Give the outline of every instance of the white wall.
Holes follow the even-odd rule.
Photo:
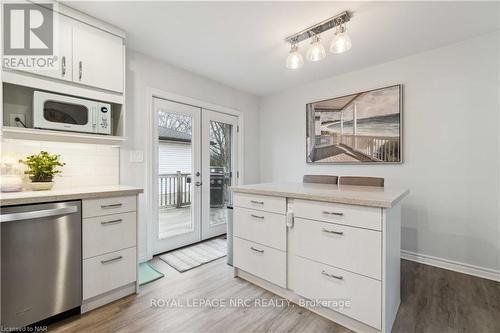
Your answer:
[[[114,185],[119,184],[119,169],[120,151],[118,147],[109,145],[40,141],[8,139],[2,138],[0,150],[3,159],[8,158],[12,158],[15,160],[24,159],[29,155],[36,154],[42,151],[60,155],[61,162],[67,164],[60,168],[62,173],[55,176],[55,180],[54,189],[63,189],[86,186]],[[25,187],[29,190],[29,179],[25,176]]]
[[[500,270],[499,171],[499,34],[494,33],[358,71],[301,86],[263,99],[261,105],[261,158],[262,181],[300,181],[303,174],[367,175],[385,177],[387,186],[410,188],[411,193],[403,202],[402,249],[489,269]],[[404,163],[400,165],[372,166],[306,165],[305,158],[306,103],[399,83],[404,84],[403,101],[403,145]]]
[[[244,183],[252,183],[260,181],[259,154],[259,111],[259,98],[225,86],[214,81],[204,78],[133,51],[127,51],[126,74],[127,85],[126,90],[127,113],[126,126],[128,140],[122,148],[121,169],[121,183],[135,186],[144,187],[146,182],[146,171],[151,167],[143,163],[129,163],[129,150],[141,150],[145,152],[149,139],[147,132],[146,116],[147,106],[151,101],[147,100],[147,88],[153,88],[238,110],[244,113]],[[146,258],[146,238],[147,208],[144,194],[139,197],[139,253],[140,259]]]

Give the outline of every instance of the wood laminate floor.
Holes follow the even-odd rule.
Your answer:
[[[133,295],[92,311],[84,315],[73,317],[49,326],[49,332],[312,332],[351,332],[345,328],[295,305],[272,307],[228,307],[190,306],[194,300],[210,299],[214,302],[218,299],[224,299],[228,305],[230,300],[243,299],[247,300],[264,299],[279,304],[280,298],[239,278],[233,278],[231,267],[226,265],[225,257],[187,272],[161,279],[143,287],[139,295]],[[402,303],[392,332],[422,332],[443,333],[448,332],[495,333],[500,332],[500,283],[402,260]],[[175,306],[155,308],[150,305],[157,299],[176,301]]]

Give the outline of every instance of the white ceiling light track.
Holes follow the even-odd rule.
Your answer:
[[[306,54],[306,59],[309,61],[320,61],[326,57],[326,52],[324,47],[321,43],[320,34],[331,29],[336,28],[335,35],[330,45],[329,51],[336,54],[339,54],[348,51],[351,47],[351,41],[346,32],[346,23],[350,21],[350,14],[346,11],[338,15],[332,17],[286,38],[285,41],[290,44],[291,48],[286,61],[286,67],[290,69],[297,69],[303,66],[304,62],[303,58],[299,50],[298,44],[302,41],[310,38],[311,42]]]

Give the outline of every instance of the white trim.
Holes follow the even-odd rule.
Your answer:
[[[451,260],[436,257],[405,250],[401,250],[401,258],[404,259],[420,263],[445,269],[478,277],[491,280],[500,282],[500,270],[496,270],[463,263]]]
[[[233,109],[192,98],[165,91],[151,87],[147,87],[146,90],[146,113],[145,148],[146,180],[144,186],[145,201],[147,206],[146,219],[146,231],[147,235],[146,254],[146,258],[152,258],[153,250],[153,238],[151,226],[153,207],[153,199],[154,195],[152,191],[154,187],[153,180],[154,169],[152,164],[154,160],[153,154],[154,146],[154,141],[153,115],[154,110],[153,103],[153,98],[159,98],[171,101],[185,104],[200,108],[228,114],[238,116],[239,133],[238,148],[239,152],[238,156],[239,176],[237,179],[237,185],[243,184],[244,174],[244,165],[243,161],[244,151],[244,113],[238,110]]]

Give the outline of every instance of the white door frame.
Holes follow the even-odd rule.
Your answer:
[[[238,116],[239,137],[238,144],[238,161],[239,171],[236,180],[237,185],[243,184],[244,170],[243,155],[244,157],[244,116],[243,112],[237,110],[214,104],[193,98],[176,94],[151,87],[146,87],[146,116],[145,143],[145,157],[146,179],[144,191],[145,197],[146,207],[139,207],[146,210],[145,218],[147,238],[146,251],[147,259],[151,259],[153,255],[153,239],[155,230],[153,225],[154,221],[154,204],[156,180],[154,177],[154,166],[155,139],[154,116],[155,111],[153,103],[153,98],[159,98],[200,108],[228,114]]]

